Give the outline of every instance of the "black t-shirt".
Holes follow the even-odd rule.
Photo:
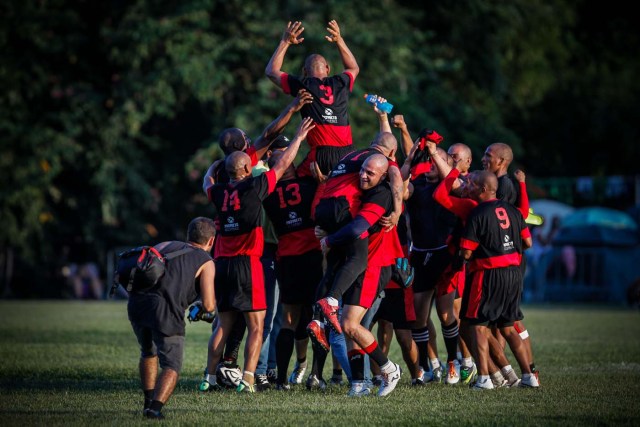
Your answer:
[[[501,200],[503,200],[513,205],[517,203],[519,196],[518,190],[512,179],[510,178],[508,174],[506,174],[498,178],[498,188],[496,193],[496,197]]]
[[[307,228],[313,228],[315,225],[311,217],[311,208],[317,187],[316,181],[312,178],[305,177],[279,181],[276,185],[274,192],[265,199],[263,203],[264,208],[276,231],[278,237]]]

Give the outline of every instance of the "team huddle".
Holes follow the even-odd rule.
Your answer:
[[[205,372],[197,390],[205,392],[234,387],[238,392],[291,389],[292,385],[305,383],[308,389],[327,387],[322,371],[330,353],[334,367],[330,383],[342,383],[343,371],[350,385],[348,395],[391,394],[403,375],[410,375],[412,387],[429,383],[464,384],[478,390],[500,387],[540,387],[520,304],[523,282],[523,251],[533,244],[525,220],[529,213],[524,173],[517,171],[513,180],[507,172],[514,155],[508,145],[496,142],[485,150],[480,171],[470,171],[471,151],[465,144],[452,144],[446,152],[440,145],[443,139],[436,131],[424,129],[414,141],[402,116],[391,117],[373,104],[379,129],[366,149],[354,149],[348,112],[348,100],[359,72],[357,61],[342,38],[337,21],[330,21],[326,39],[337,47],[345,70],[333,76],[325,59],[317,53],[307,56],[301,77],[281,71],[287,49],[303,42],[301,22],[289,23],[265,70],[268,79],[295,98],[253,143],[242,129],[228,128],[220,134],[219,143],[225,157],[211,164],[204,177],[203,189],[216,211],[215,219],[198,217],[189,224],[186,242],[163,242],[155,248],[194,249],[167,264],[167,272],[153,291],[130,295],[128,314],[141,348],[140,373],[145,398],[144,416],[162,419],[161,409],[175,388],[182,363],[185,330],[184,311],[191,303],[201,313],[215,313]],[[448,359],[440,362],[435,344],[436,328],[429,318],[435,304]],[[396,335],[406,369],[387,357],[391,335]],[[291,141],[281,133],[296,113],[303,118]],[[292,164],[305,139],[310,151],[299,165]],[[515,373],[504,351],[508,343],[522,375]],[[242,340],[245,339],[243,368],[236,365]],[[307,366],[307,346],[311,339],[313,362]],[[292,373],[287,372],[295,350],[296,362]],[[270,349],[274,353],[275,367],[268,364]],[[393,126],[401,132],[400,144],[392,132]],[[378,325],[377,338],[371,331],[374,323]],[[272,328],[276,318],[280,328]]]

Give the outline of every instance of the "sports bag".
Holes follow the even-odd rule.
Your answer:
[[[141,246],[119,253],[116,260],[114,288],[121,284],[128,292],[144,293],[156,286],[165,273],[166,263],[169,260],[187,253],[193,249],[188,247],[183,249],[165,254],[162,254],[153,247],[147,246]]]

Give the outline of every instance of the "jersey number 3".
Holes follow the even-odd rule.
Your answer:
[[[334,97],[332,93],[332,87],[323,85],[319,85],[319,89],[323,91],[325,95],[324,97],[319,98],[322,103],[327,104],[333,104],[334,101]]]

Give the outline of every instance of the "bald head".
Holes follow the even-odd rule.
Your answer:
[[[479,171],[475,171],[470,174],[470,178],[467,186],[468,196],[479,202],[495,199],[498,186],[498,181],[496,175],[492,172],[485,170],[481,170]]]
[[[466,175],[471,167],[472,155],[471,149],[466,144],[460,143],[455,143],[449,147],[447,152],[453,159],[456,163],[456,166],[462,175]]]
[[[376,149],[381,152],[385,156],[391,158],[395,155],[397,148],[397,140],[393,134],[389,132],[380,132],[372,142],[370,145],[371,147]]]
[[[511,149],[507,144],[501,143],[494,143],[487,148],[482,158],[482,164],[484,169],[495,173],[498,177],[507,174],[509,166],[513,159],[513,153]]]
[[[245,153],[241,151],[235,151],[227,156],[225,160],[225,169],[226,171],[232,179],[241,179],[250,174],[251,170],[251,160],[249,156]]]
[[[250,141],[246,134],[241,129],[237,128],[227,128],[220,133],[218,140],[220,147],[225,155],[226,156],[232,153],[238,151],[245,151]]]
[[[373,154],[365,160],[361,168],[360,175],[360,188],[363,190],[368,190],[380,184],[385,179],[389,166],[387,158],[381,154]]]
[[[324,57],[318,54],[311,54],[306,58],[304,66],[304,71],[307,76],[312,77],[323,78],[328,76],[330,71],[330,67]]]

